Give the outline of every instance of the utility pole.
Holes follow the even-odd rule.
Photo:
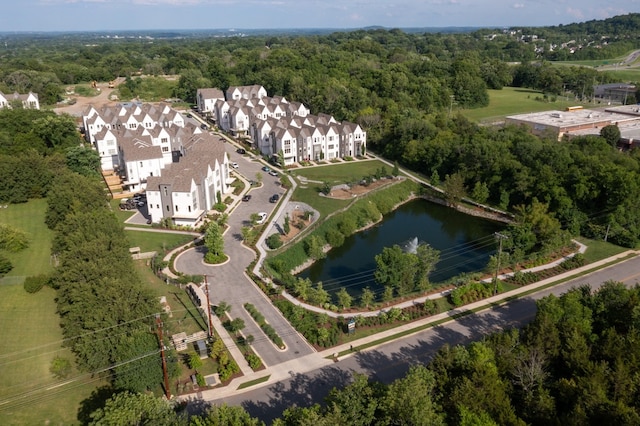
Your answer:
[[[167,399],[171,399],[171,395],[169,385],[168,375],[165,354],[164,349],[164,345],[162,333],[162,327],[163,327],[161,319],[160,314],[156,314],[156,318],[157,332],[160,348],[164,381],[165,395]]]
[[[501,254],[503,245],[503,240],[509,237],[505,235],[497,232],[493,234],[498,238],[499,244],[499,245],[496,270],[494,280],[494,295],[498,293],[498,278],[500,267]]]
[[[608,236],[608,234],[610,230],[610,222],[607,227],[606,232],[604,238],[604,242],[607,242]]]
[[[210,341],[213,341],[213,336],[214,338],[213,331],[212,318],[211,311],[211,307],[209,295],[209,286],[207,282],[207,277],[208,276],[204,275],[205,288],[206,290],[207,306],[206,306],[208,317],[208,322],[209,328],[208,326],[209,337]]]

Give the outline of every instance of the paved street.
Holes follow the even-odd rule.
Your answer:
[[[219,396],[215,396],[215,390],[210,391],[211,398],[206,398],[213,404],[241,405],[253,416],[257,417],[269,424],[271,420],[281,416],[283,410],[294,405],[305,406],[322,401],[332,387],[340,387],[349,383],[354,372],[366,374],[374,379],[387,383],[403,376],[411,365],[428,362],[443,345],[465,344],[498,330],[524,326],[533,319],[536,310],[535,301],[551,294],[562,294],[572,287],[588,284],[595,289],[608,280],[620,281],[630,286],[640,283],[640,259],[636,256],[630,260],[538,292],[497,307],[487,309],[388,343],[343,357],[336,364],[321,357],[327,353],[313,355],[298,363],[297,368],[274,370],[267,385],[241,393],[219,390]]]
[[[276,193],[282,197],[284,190],[280,187],[278,178],[269,175],[260,169],[264,164],[248,155],[237,154],[235,145],[227,143],[226,148],[232,162],[236,162],[240,165],[235,171],[245,180],[256,180],[256,173],[262,173],[262,187],[251,187],[248,193],[252,196],[249,202],[238,202],[229,216],[228,224],[229,228],[224,234],[225,252],[229,257],[229,261],[222,265],[213,266],[203,263],[204,251],[203,247],[191,249],[178,256],[175,262],[175,269],[184,273],[206,275],[210,288],[210,298],[213,306],[224,300],[233,307],[229,313],[232,318],[242,318],[246,326],[242,333],[254,336],[253,348],[262,359],[266,366],[273,366],[314,352],[314,350],[283,317],[264,294],[245,274],[246,267],[256,258],[256,253],[241,243],[241,228],[249,223],[251,214],[265,211],[270,216],[278,204],[269,202],[269,198]],[[284,341],[287,349],[283,350],[276,348],[245,310],[243,306],[247,302],[253,304]],[[269,227],[267,233],[274,233]],[[269,217],[269,221],[272,222],[276,219]]]

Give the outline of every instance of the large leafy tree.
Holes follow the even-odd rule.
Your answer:
[[[151,395],[138,393],[123,392],[116,394],[107,400],[104,408],[100,408],[91,414],[91,420],[89,424],[93,426],[124,425],[144,425],[175,426],[185,425],[189,424],[185,416],[178,415],[170,404],[164,400]]]

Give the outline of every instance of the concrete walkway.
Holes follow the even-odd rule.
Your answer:
[[[538,282],[467,305],[463,307],[442,313],[397,327],[319,352],[311,354],[255,372],[246,375],[233,380],[227,386],[201,391],[195,399],[207,401],[217,399],[255,389],[257,387],[268,386],[291,377],[295,374],[303,374],[324,367],[332,365],[335,361],[349,357],[363,350],[372,350],[381,345],[387,343],[400,333],[404,337],[420,331],[431,324],[442,321],[451,321],[457,316],[466,312],[481,311],[505,304],[509,300],[523,294],[560,281],[564,281],[593,270],[599,269],[610,263],[618,261],[628,256],[637,256],[640,251],[629,250],[614,256]],[[267,377],[265,381],[243,389],[238,389],[242,384]],[[194,395],[185,395],[177,398],[188,401],[194,399]]]

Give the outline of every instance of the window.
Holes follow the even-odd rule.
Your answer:
[[[168,143],[168,139],[166,138],[161,138],[161,143],[164,144]]]
[[[165,196],[169,195],[168,194],[168,192],[167,187],[164,187],[163,190]]]
[[[174,207],[176,212],[178,212],[179,208],[179,206],[177,205]]]
[[[328,145],[328,149],[331,150],[335,149],[334,148],[334,145]]]
[[[141,160],[139,163],[140,168],[141,167],[143,167],[143,163]]]
[[[169,152],[169,147],[163,146],[162,148],[162,152],[164,153]]]
[[[166,205],[167,212],[171,211],[170,210],[170,206],[168,205]]]

